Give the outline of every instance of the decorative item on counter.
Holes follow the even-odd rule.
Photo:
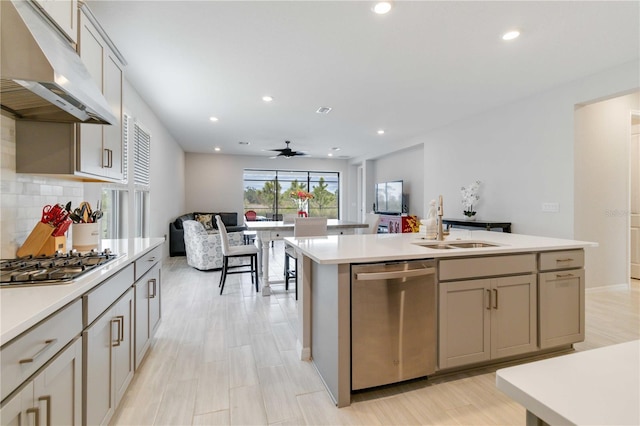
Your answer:
[[[475,216],[477,212],[474,209],[474,204],[481,199],[478,194],[481,181],[477,180],[466,187],[463,186],[461,189],[463,212],[467,220],[475,220]]]
[[[426,228],[426,238],[435,240],[437,235],[437,209],[435,200],[430,200],[430,207],[427,216],[426,220],[424,221],[424,225]]]
[[[298,208],[298,217],[308,217],[309,201],[310,199],[314,198],[313,194],[302,190],[296,191],[290,191],[290,197],[296,200]]]

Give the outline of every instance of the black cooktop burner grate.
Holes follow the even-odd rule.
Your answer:
[[[23,258],[0,260],[0,287],[8,287],[53,284],[65,284],[85,273],[95,269],[119,257],[112,253],[108,248],[103,251],[93,251],[86,253],[80,253],[74,250],[67,253],[59,253],[49,256],[27,257]]]

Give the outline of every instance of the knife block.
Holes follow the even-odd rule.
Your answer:
[[[17,257],[24,257],[30,255],[36,255],[40,251],[47,240],[50,237],[54,230],[53,226],[42,222],[38,222],[29,235],[21,247],[16,251]]]
[[[56,251],[65,252],[67,251],[66,246],[66,236],[59,236],[55,237],[51,235],[45,242],[40,250],[36,255],[43,255],[50,256],[56,253]]]

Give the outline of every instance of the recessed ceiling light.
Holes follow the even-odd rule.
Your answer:
[[[386,132],[382,129],[381,129],[377,131],[377,134],[381,135],[385,133]]]
[[[272,96],[266,95],[262,97],[262,100],[265,102],[271,102],[275,99]]]
[[[327,114],[333,109],[330,107],[319,107],[316,111],[316,113],[323,114]]]
[[[332,157],[333,155],[333,153],[328,153],[328,155],[327,153],[328,157]]]
[[[391,9],[392,5],[390,1],[380,1],[375,4],[373,8],[373,11],[378,14],[384,14],[388,13]]]
[[[516,30],[511,30],[513,31],[509,31],[504,34],[503,33],[502,39],[506,41],[512,40],[517,38],[520,34],[520,32]]]
[[[216,147],[215,146],[214,151],[218,152],[222,150],[221,149],[220,147]]]
[[[217,117],[212,116],[209,119],[211,120],[209,121],[216,122],[219,120]]]

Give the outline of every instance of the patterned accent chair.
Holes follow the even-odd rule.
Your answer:
[[[186,257],[188,265],[200,270],[222,269],[223,264],[223,255],[219,231],[206,231],[202,223],[194,220],[187,220],[183,222]],[[242,232],[230,232],[228,235],[230,245],[243,245],[244,238]],[[229,259],[229,265],[234,266],[241,263],[241,259]]]

